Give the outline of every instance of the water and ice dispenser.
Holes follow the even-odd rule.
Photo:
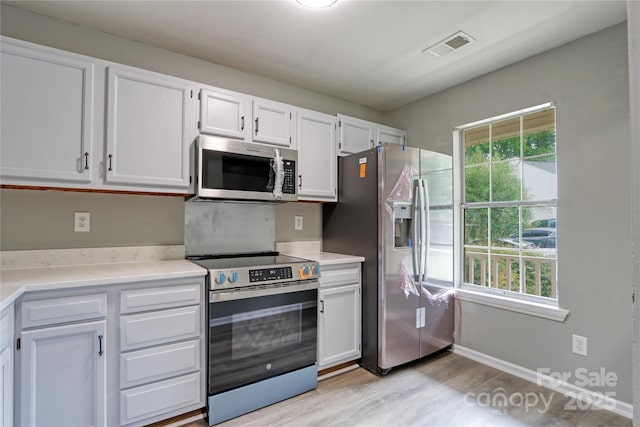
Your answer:
[[[413,246],[412,236],[413,208],[411,203],[394,202],[392,206],[394,226],[394,248],[404,248]]]

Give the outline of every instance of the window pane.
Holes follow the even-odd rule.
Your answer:
[[[556,185],[557,181],[556,174],[556,155],[543,156],[525,159],[523,163],[523,172],[525,200],[551,200],[557,198],[557,190]]]
[[[524,157],[545,154],[551,154],[556,152],[555,118],[554,109],[548,109],[524,116],[523,121],[524,149]]]
[[[516,249],[520,246],[519,241],[519,227],[520,223],[518,207],[499,207],[490,209],[491,221],[491,247],[516,248]]]
[[[521,201],[521,183],[520,174],[521,160],[513,160],[504,162],[492,163],[491,168],[491,184],[492,190],[491,201]]]
[[[465,157],[465,165],[473,165],[488,162],[489,152],[489,124],[481,127],[472,129],[468,129],[464,131]]]
[[[483,286],[488,286],[489,282],[488,253],[488,249],[474,248],[465,248],[464,253],[465,264],[464,267],[464,282],[467,283]]]
[[[488,246],[488,208],[478,208],[476,209],[466,209],[464,213],[465,228],[464,233],[464,239],[465,245],[484,246],[484,247]]]
[[[517,249],[511,249],[497,248],[499,249],[492,249],[490,258],[492,267],[491,272],[491,286],[500,289],[519,292],[520,288],[519,279],[519,254]]]
[[[488,202],[490,199],[490,164],[486,163],[478,166],[469,167],[465,168],[465,202],[469,203],[476,202]]]
[[[492,136],[492,161],[506,160],[514,158],[521,158],[520,129],[520,116],[512,119],[506,120],[492,124],[491,128]]]

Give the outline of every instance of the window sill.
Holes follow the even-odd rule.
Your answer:
[[[560,322],[564,322],[569,313],[569,311],[556,305],[545,304],[529,301],[520,300],[513,298],[465,289],[456,289],[456,296],[463,301],[467,301],[515,312],[543,318]]]

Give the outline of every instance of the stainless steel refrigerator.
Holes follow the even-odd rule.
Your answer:
[[[452,293],[453,259],[452,161],[451,156],[407,146],[384,144],[375,148],[339,159],[339,200],[336,204],[323,204],[323,251],[363,256],[362,321],[362,351],[361,366],[377,374],[385,374],[392,368],[428,355],[451,345],[453,340],[453,304]]]

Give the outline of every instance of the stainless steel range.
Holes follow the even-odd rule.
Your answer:
[[[316,346],[317,340],[317,310],[318,266],[315,262],[276,254],[260,255],[230,258],[190,259],[209,270],[208,281],[209,290],[208,367],[208,425],[213,425],[290,397],[317,388]]]
[[[198,225],[199,232],[185,230],[185,241],[188,259],[209,270],[207,278],[208,294],[208,423],[213,425],[296,395],[317,388],[317,295],[319,267],[316,262],[265,251],[253,252],[223,253],[231,247],[267,247],[276,245],[268,236],[261,244],[255,237],[265,233],[265,224],[270,222],[270,208],[257,205],[213,205],[200,203],[187,208],[187,224]],[[219,245],[223,234],[227,235],[229,226],[238,227],[235,233],[247,241],[244,245],[235,238],[222,248],[207,248],[208,245]],[[233,224],[242,215],[247,215],[247,211],[252,211],[252,221],[244,224]],[[213,254],[194,255],[194,251],[206,248]]]

